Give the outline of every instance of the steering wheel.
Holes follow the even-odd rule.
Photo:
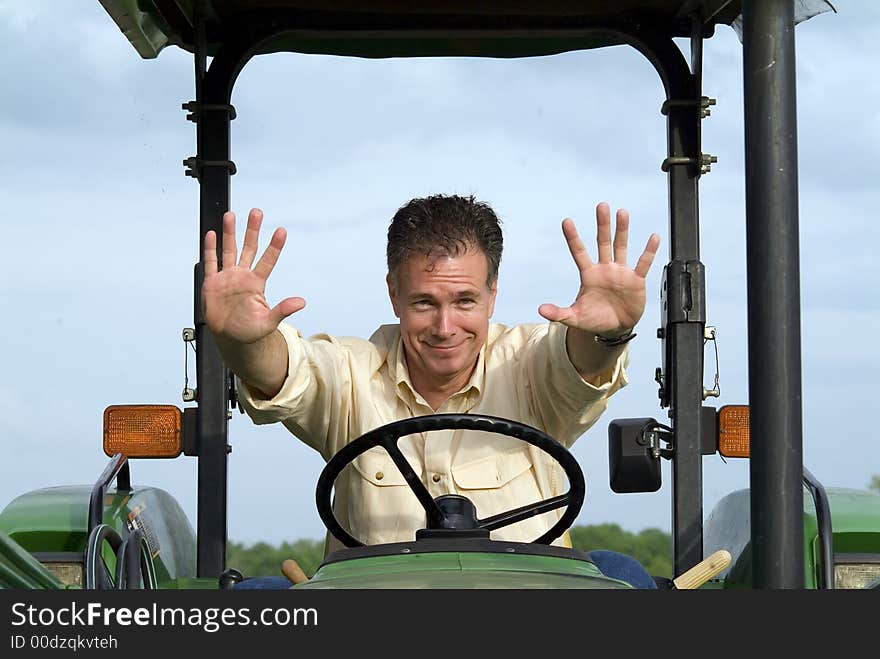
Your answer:
[[[550,544],[574,522],[583,504],[585,492],[585,480],[578,462],[562,444],[536,428],[508,419],[484,415],[458,414],[439,414],[402,419],[377,428],[350,442],[332,457],[320,474],[316,490],[316,502],[319,515],[329,531],[347,547],[359,547],[365,545],[351,536],[339,523],[332,509],[331,493],[332,487],[342,470],[359,456],[374,447],[381,446],[393,461],[425,511],[428,529],[460,528],[461,515],[447,512],[443,499],[468,500],[456,495],[433,498],[397,445],[400,438],[411,434],[437,430],[477,430],[514,437],[545,451],[562,466],[569,481],[569,492],[479,520],[474,516],[468,529],[494,530],[564,506],[568,508],[556,523],[532,543]],[[456,513],[461,505],[455,502]]]

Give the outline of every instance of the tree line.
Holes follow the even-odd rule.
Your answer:
[[[573,548],[583,551],[606,549],[625,553],[639,560],[652,575],[671,577],[672,549],[671,535],[656,528],[649,528],[636,533],[626,531],[616,524],[574,526],[569,531]],[[324,540],[299,539],[293,542],[285,542],[276,547],[262,541],[248,546],[243,543],[229,542],[227,546],[227,565],[238,570],[245,576],[262,576],[279,575],[282,561],[292,558],[297,562],[308,577],[312,577],[323,558]]]

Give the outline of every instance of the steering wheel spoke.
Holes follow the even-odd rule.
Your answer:
[[[479,527],[490,531],[505,527],[524,520],[562,507],[568,504],[570,498],[568,494],[565,494],[546,499],[536,503],[530,504],[483,519],[479,521]]]
[[[398,447],[397,442],[402,435],[396,437],[389,434],[380,445],[385,449],[426,512],[429,526],[440,523],[444,515],[424,484],[420,479]]]

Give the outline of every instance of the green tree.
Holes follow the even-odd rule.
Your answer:
[[[583,551],[606,549],[625,553],[639,560],[652,575],[671,577],[672,546],[671,535],[658,529],[646,529],[636,534],[625,531],[615,524],[571,527],[570,532],[573,548]],[[280,567],[283,560],[291,558],[297,561],[304,573],[311,578],[323,559],[324,544],[322,540],[301,539],[294,542],[286,542],[276,547],[262,541],[249,546],[242,543],[230,542],[227,546],[227,566],[238,570],[247,577],[281,575]]]
[[[671,577],[672,551],[671,535],[655,528],[645,529],[636,534],[623,530],[618,524],[604,524],[602,525],[578,526],[573,527],[569,530],[573,547],[582,551],[602,549],[620,552],[632,556],[640,562],[651,575]]]
[[[868,487],[874,490],[880,491],[880,475],[874,475],[871,480]]]
[[[323,540],[300,539],[292,543],[285,542],[276,548],[262,541],[247,547],[243,543],[230,542],[227,546],[227,566],[239,570],[245,577],[256,576],[274,576],[282,574],[280,568],[282,562],[287,559],[294,559],[308,577],[312,577],[323,558],[324,545]]]

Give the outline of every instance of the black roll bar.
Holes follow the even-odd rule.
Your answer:
[[[754,560],[753,584],[758,588],[804,588],[803,470],[801,390],[801,370],[796,92],[794,3],[790,0],[743,0],[743,44],[745,145],[750,434],[752,438],[750,468],[752,543]]]
[[[824,487],[821,483],[805,466],[803,472],[803,483],[811,494],[816,512],[819,549],[819,560],[820,570],[818,575],[819,589],[835,589],[833,549],[833,533],[830,503]]]
[[[131,490],[130,481],[130,470],[126,455],[117,452],[112,458],[101,474],[91,490],[88,511],[87,536],[103,521],[104,498],[107,488],[113,480],[117,479],[117,490]]]

